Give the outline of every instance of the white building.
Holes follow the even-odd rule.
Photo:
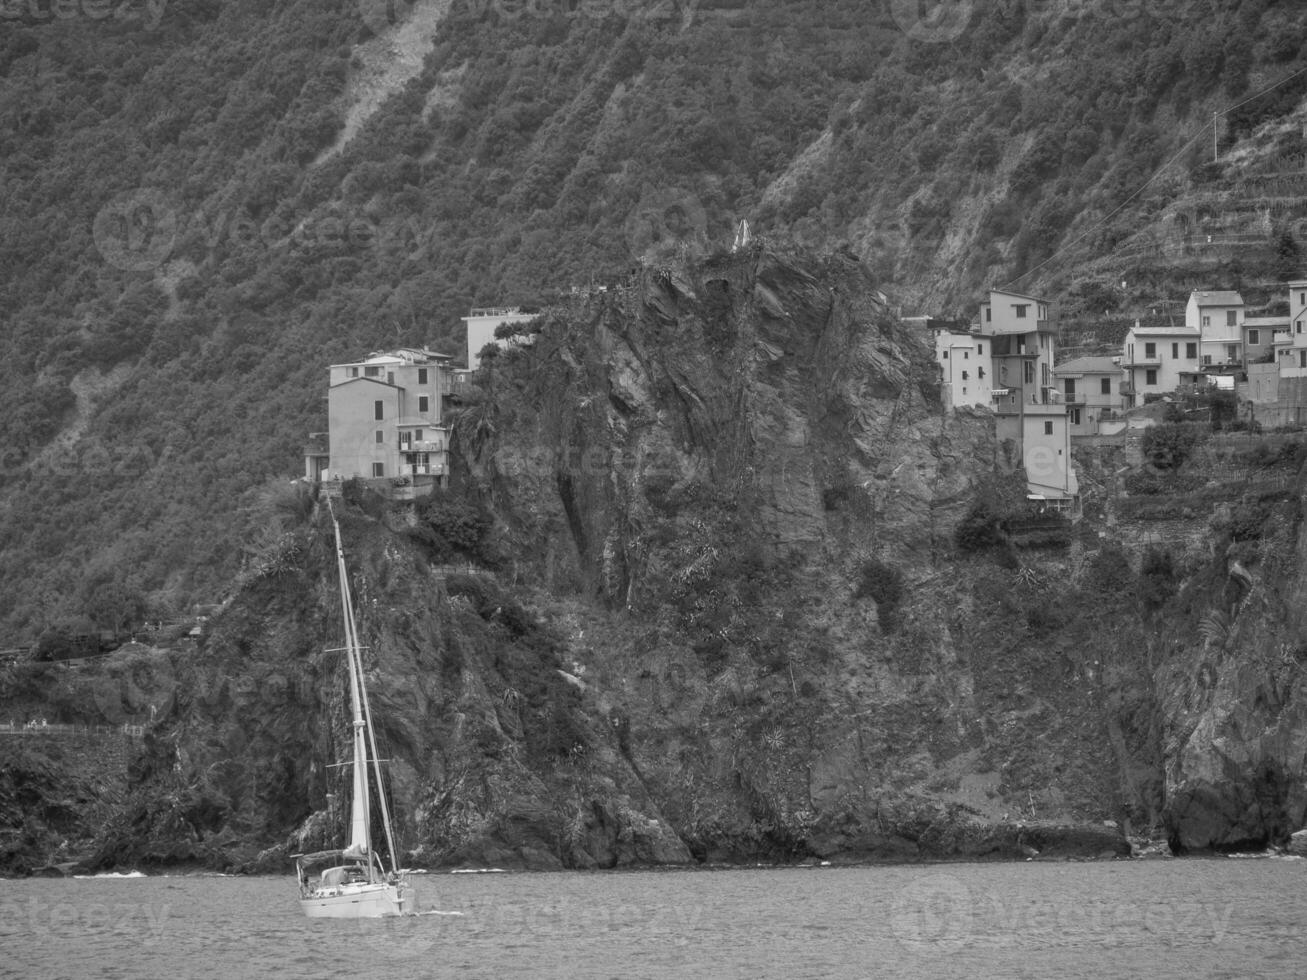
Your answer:
[[[1200,365],[1206,372],[1229,373],[1243,367],[1243,344],[1244,300],[1238,292],[1229,290],[1207,291],[1196,290],[1191,293],[1186,307],[1185,324],[1199,332]]]
[[[1296,280],[1288,283],[1289,295],[1289,331],[1287,344],[1276,343],[1277,354],[1276,361],[1280,368],[1279,373],[1281,378],[1307,377],[1307,280]]]
[[[330,365],[328,388],[328,433],[325,447],[320,440],[306,450],[306,476],[312,479],[404,479],[414,486],[443,485],[447,471],[448,433],[444,418],[444,401],[450,390],[452,357],[425,349],[406,348],[373,353],[361,361]]]
[[[1122,389],[1124,373],[1116,358],[1087,356],[1067,361],[1055,368],[1054,374],[1062,394],[1067,411],[1069,430],[1072,436],[1096,435],[1100,432],[1099,421],[1115,417],[1124,407]]]
[[[1126,407],[1142,405],[1146,394],[1170,394],[1183,383],[1192,383],[1200,373],[1201,335],[1197,327],[1142,327],[1137,320],[1134,326],[1126,335],[1121,363],[1125,375],[1122,389]]]
[[[1047,302],[1039,298],[994,288],[980,305],[978,335],[987,345],[991,363],[991,388],[997,415],[996,433],[1000,440],[1011,439],[1019,448],[1026,475],[1029,495],[1063,506],[1071,506],[1078,495],[1078,484],[1070,453],[1070,425],[1062,393],[1055,387],[1054,369],[1056,329],[1049,317]]]
[[[922,322],[933,340],[936,361],[942,372],[942,396],[946,407],[975,406],[992,407],[991,381],[992,367],[987,351],[988,345],[987,339],[965,328],[928,317],[909,317],[904,322]]]

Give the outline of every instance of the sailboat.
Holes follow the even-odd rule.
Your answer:
[[[398,868],[396,848],[362,668],[357,631],[339,526],[332,509],[344,632],[352,714],[352,761],[346,764],[352,768],[350,834],[348,845],[342,849],[295,855],[301,907],[308,917],[349,918],[372,918],[414,914],[414,895],[406,874]],[[374,850],[371,838],[371,793],[368,776],[369,753],[376,784],[376,792],[390,858],[388,871]]]

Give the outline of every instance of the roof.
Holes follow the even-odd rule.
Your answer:
[[[1205,291],[1195,290],[1191,293],[1191,297],[1197,297],[1198,307],[1211,306],[1244,306],[1244,300],[1238,291],[1228,290]]]
[[[390,383],[378,377],[360,376],[361,377],[348,378],[336,384],[328,386],[332,389],[342,388],[348,385],[360,382],[365,382],[377,384],[395,390],[402,390],[401,386]]]
[[[1070,360],[1054,368],[1054,375],[1087,374],[1117,374],[1121,372],[1121,366],[1110,357],[1094,356],[1085,356]]]
[[[1272,328],[1278,326],[1288,327],[1289,323],[1289,316],[1286,314],[1282,316],[1258,317],[1245,317],[1243,322],[1245,327],[1261,328]]]
[[[1031,295],[992,287],[989,291],[990,294],[995,294],[1026,299],[1040,303],[1048,303],[1044,298],[1032,296]],[[989,301],[987,296],[986,301],[982,301],[982,306]]]
[[[1136,337],[1145,335],[1152,336],[1184,336],[1196,338],[1200,335],[1198,327],[1179,326],[1173,327],[1169,326],[1160,327],[1135,326],[1128,332],[1133,333]]]
[[[400,348],[387,351],[372,351],[362,360],[330,365],[333,367],[340,367],[387,364],[405,364],[420,365],[436,361],[445,361],[452,360],[452,355],[444,354],[423,348]]]

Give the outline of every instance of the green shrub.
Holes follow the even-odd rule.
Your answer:
[[[1147,428],[1142,438],[1141,449],[1146,458],[1159,469],[1168,470],[1179,468],[1189,457],[1202,438],[1201,427],[1191,423],[1164,423]]]
[[[955,533],[955,543],[960,550],[967,552],[976,552],[1002,543],[1006,537],[1001,516],[984,502],[976,503],[959,524]]]
[[[418,524],[412,535],[428,547],[431,560],[444,563],[457,555],[470,559],[487,559],[486,540],[493,522],[489,514],[476,504],[438,488],[418,505]]]
[[[858,584],[854,594],[857,599],[870,598],[876,601],[879,621],[883,632],[890,632],[894,624],[894,619],[903,597],[904,591],[902,576],[898,570],[876,559],[868,559],[861,567]]]
[[[1128,557],[1119,546],[1109,544],[1104,546],[1088,565],[1085,582],[1087,589],[1106,595],[1119,595],[1128,592],[1135,584],[1135,577],[1130,567]]]
[[[1147,610],[1153,610],[1164,604],[1176,591],[1176,575],[1173,559],[1169,551],[1164,549],[1150,548],[1143,556],[1138,592],[1143,607]]]

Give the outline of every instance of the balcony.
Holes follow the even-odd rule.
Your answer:
[[[443,452],[444,449],[442,441],[436,440],[434,441],[414,441],[410,443],[401,444],[401,450],[405,452]]]
[[[1132,368],[1136,367],[1145,368],[1160,368],[1162,362],[1160,355],[1145,355],[1138,356],[1128,355],[1122,359],[1121,366],[1127,368]]]

